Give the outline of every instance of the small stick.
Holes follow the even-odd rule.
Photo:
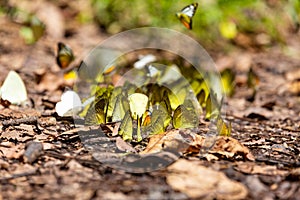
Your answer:
[[[14,174],[8,177],[1,177],[0,180],[1,183],[7,181],[17,178],[23,177],[26,176],[30,176],[35,175],[37,174],[39,170],[37,169],[33,169],[35,170],[31,170],[27,172]]]
[[[38,118],[35,116],[32,116],[28,117],[15,119],[5,120],[2,122],[3,127],[1,128],[4,130],[10,126],[14,126],[22,124],[28,124],[35,125],[37,127],[38,122]]]

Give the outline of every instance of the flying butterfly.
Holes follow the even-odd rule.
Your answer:
[[[73,61],[75,57],[74,57],[72,49],[67,45],[61,42],[58,43],[58,48],[56,61],[60,68],[65,69],[69,66],[69,64]]]
[[[191,29],[192,29],[192,18],[194,15],[197,9],[198,5],[198,3],[193,3],[185,7],[179,12],[176,13],[176,15],[181,22],[186,28]]]

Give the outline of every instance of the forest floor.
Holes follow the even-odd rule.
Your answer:
[[[287,44],[292,53],[283,52],[282,47],[274,46],[266,50],[240,49],[228,54],[214,52],[213,58],[219,66],[232,67],[237,73],[235,94],[226,100],[226,119],[232,123],[232,137],[249,150],[255,159],[210,152],[211,157],[201,158],[187,155],[183,156],[165,169],[139,174],[125,172],[101,164],[84,147],[76,131],[67,132],[75,128],[71,122],[55,115],[55,104],[59,101],[64,88],[67,84],[55,61],[57,38],[45,35],[35,45],[26,45],[19,34],[20,25],[12,22],[5,17],[0,17],[0,25],[0,83],[4,80],[10,70],[16,70],[24,81],[31,101],[30,106],[20,107],[11,105],[7,108],[0,106],[0,119],[2,123],[0,134],[0,199],[187,199],[194,198],[213,199],[300,199],[300,96],[300,83],[299,35],[292,35]],[[108,37],[93,25],[82,25],[69,27],[69,35],[62,40],[71,46],[76,56],[75,63],[79,63],[93,47]],[[245,81],[250,66],[254,69],[260,79],[254,101],[247,100],[249,93],[245,87]],[[25,153],[29,146],[40,149],[41,154],[26,157]],[[37,141],[33,147],[32,140]],[[232,149],[226,152],[232,153]]]

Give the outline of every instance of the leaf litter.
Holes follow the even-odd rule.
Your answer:
[[[244,84],[237,85],[236,90],[232,97],[227,101],[227,117],[232,123],[232,137],[218,137],[215,146],[200,160],[198,156],[200,146],[204,141],[200,136],[190,137],[183,137],[180,133],[175,131],[167,138],[163,135],[153,136],[151,148],[149,143],[148,151],[158,151],[169,146],[176,145],[183,149],[181,158],[164,170],[137,175],[112,169],[97,162],[83,146],[76,131],[67,132],[75,128],[69,119],[57,117],[53,114],[54,104],[59,101],[63,86],[67,85],[62,76],[58,76],[55,72],[55,60],[53,50],[53,43],[42,37],[34,49],[22,44],[18,35],[19,26],[1,18],[1,22],[7,27],[5,44],[0,44],[8,51],[0,58],[1,68],[6,73],[0,74],[1,82],[12,67],[18,68],[27,88],[28,98],[32,98],[35,104],[33,109],[23,108],[11,105],[7,108],[0,106],[1,129],[0,138],[0,148],[1,198],[6,199],[31,198],[49,199],[76,198],[80,199],[124,197],[131,199],[156,197],[157,199],[168,198],[172,199],[197,198],[236,199],[283,198],[295,199],[300,195],[299,180],[299,161],[300,143],[299,138],[300,108],[297,83],[298,79],[287,75],[290,86],[282,85],[286,80],[283,74],[291,74],[298,70],[297,62],[274,52],[267,52],[258,54],[247,52],[237,54],[247,58],[247,66],[240,66],[241,62],[237,60],[231,62],[239,75],[246,76],[247,68],[252,67],[260,79],[256,94],[252,101],[246,100],[248,90]],[[77,35],[68,39],[78,52],[82,52],[93,46],[93,42],[107,37],[103,35],[99,37],[96,26],[83,27]],[[37,141],[43,144],[44,152],[35,158],[31,164],[25,163],[23,158],[28,141]],[[77,37],[85,37],[88,33],[95,41],[87,40],[87,44],[81,45]],[[45,81],[38,82],[36,72],[41,68],[45,68],[43,75]],[[263,106],[270,96],[275,104],[270,107]],[[119,148],[131,149],[120,144]],[[262,116],[249,115],[253,112]],[[29,120],[31,116],[35,117],[34,121]],[[27,57],[27,62],[20,59]],[[46,120],[50,117],[56,120]],[[262,106],[261,110],[254,109]],[[263,116],[268,119],[262,121]]]

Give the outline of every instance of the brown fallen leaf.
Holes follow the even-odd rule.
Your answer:
[[[117,137],[116,140],[116,144],[117,148],[121,151],[129,152],[133,152],[136,153],[136,151],[131,145],[124,141],[121,137]]]
[[[10,159],[18,159],[22,156],[24,152],[24,148],[25,144],[21,144],[23,143],[15,145],[14,145],[10,147],[1,147],[0,150],[0,155],[5,158]]]
[[[6,171],[9,167],[10,166],[8,162],[3,160],[0,160],[0,169],[5,169]]]
[[[124,199],[122,200],[131,200],[132,198],[128,196],[121,192],[114,192],[109,191],[105,192],[99,192],[99,195],[97,195],[103,199],[112,200]]]
[[[196,162],[180,159],[167,168],[169,172],[167,175],[167,183],[174,189],[186,194],[189,198],[206,199],[245,199],[248,192],[245,186],[238,182],[228,179],[224,173],[216,171],[197,164]]]
[[[247,147],[246,147],[237,140],[231,137],[219,136],[218,137],[215,143],[215,144],[209,152],[210,153],[215,155],[217,154],[218,155],[225,156],[227,159],[237,157],[235,156],[240,156],[244,159],[247,159],[251,161],[254,161],[255,159],[253,155]]]
[[[222,136],[218,136],[214,138],[205,137],[197,134],[197,130],[189,129],[180,129],[168,131],[162,134],[155,135],[151,137],[147,146],[145,150],[140,154],[152,153],[156,153],[163,150],[168,149],[173,149],[177,151],[177,152],[199,154],[199,152],[203,150],[208,143],[210,143],[213,145],[210,150],[204,156],[208,160],[215,160],[220,158],[218,157],[224,157],[227,159],[234,159],[240,155],[243,159],[247,159],[253,162],[255,159],[248,148],[243,145],[237,140],[233,138],[229,137]],[[213,139],[215,141],[209,141]],[[215,142],[214,146],[213,142]]]
[[[146,148],[141,154],[152,153],[156,153],[166,149],[178,151],[176,152],[184,152],[188,149],[190,145],[196,138],[197,137],[196,132],[194,132],[188,129],[174,129],[164,133],[155,135],[151,137]]]
[[[238,171],[249,174],[257,174],[268,175],[272,176],[277,175],[284,176],[288,175],[289,172],[286,170],[278,170],[276,166],[264,165],[258,165],[254,163],[244,162],[242,163],[240,163],[234,168]]]

